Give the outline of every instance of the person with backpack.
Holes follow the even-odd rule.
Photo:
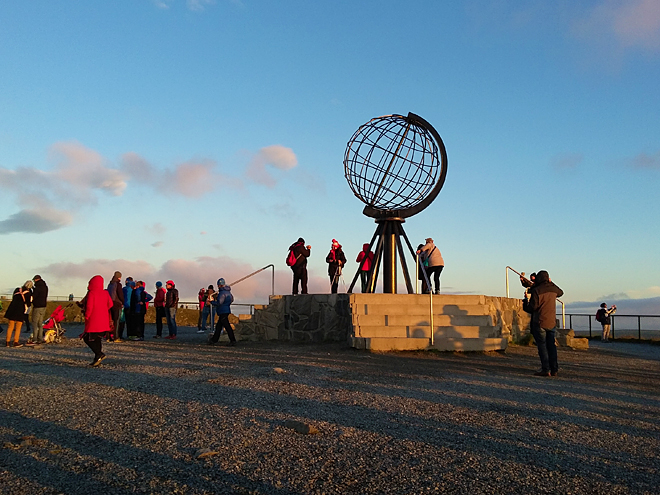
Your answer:
[[[370,246],[368,243],[364,243],[362,251],[357,255],[356,262],[360,263],[359,271],[360,269],[361,291],[362,293],[366,293],[368,289],[369,276],[369,272],[371,268],[373,261],[374,257],[374,253],[370,250]]]
[[[616,312],[616,305],[612,305],[608,310],[606,303],[602,303],[599,309],[596,314],[596,319],[602,326],[602,331],[601,342],[609,342],[609,338],[611,326],[611,315]]]
[[[124,306],[123,310],[126,329],[126,337],[128,340],[132,340],[137,336],[134,315],[135,306],[133,298],[133,293],[136,287],[136,282],[130,277],[130,281],[127,277],[123,290],[124,296]],[[120,330],[120,337],[122,333],[122,330]]]
[[[229,321],[229,316],[232,312],[230,307],[234,300],[234,298],[231,292],[231,287],[225,284],[224,277],[217,280],[218,292],[212,303],[215,307],[218,318],[214,333],[209,340],[209,344],[213,345],[218,342],[223,329],[226,331],[230,341],[228,346],[236,346],[236,339],[233,330]]]
[[[133,319],[135,330],[135,337],[131,340],[139,341],[144,341],[145,317],[148,306],[148,302],[154,298],[146,292],[145,283],[142,281],[137,281],[135,290],[133,290],[132,297],[131,306],[133,310]]]
[[[215,324],[215,308],[212,303],[215,297],[216,293],[212,284],[210,284],[205,292],[204,300],[204,304],[202,312],[201,321],[201,328],[204,334],[206,331],[207,320],[210,318],[210,327],[213,332]]]
[[[331,293],[336,294],[338,290],[339,279],[342,272],[342,267],[346,264],[346,259],[341,246],[336,239],[332,239],[331,249],[326,258],[326,262],[328,263],[328,273],[331,285]]]
[[[311,245],[305,246],[305,242],[302,237],[289,247],[289,253],[286,262],[288,266],[290,266],[293,272],[293,285],[292,294],[294,295],[298,294],[298,285],[300,282],[301,290],[301,294],[308,294],[307,281],[308,283],[307,263],[307,259],[311,254]]]

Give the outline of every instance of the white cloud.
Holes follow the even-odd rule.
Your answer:
[[[187,6],[190,10],[198,12],[204,11],[207,6],[215,4],[215,0],[187,0]]]
[[[260,149],[248,164],[246,171],[247,178],[256,183],[264,185],[268,187],[274,187],[278,181],[273,176],[267,169],[267,166],[283,171],[289,170],[297,166],[297,158],[292,149],[279,145],[272,145]]]
[[[20,232],[27,233],[42,233],[58,229],[72,223],[72,216],[67,212],[57,210],[50,208],[35,210],[22,210],[15,214],[0,222],[0,234],[7,234]]]

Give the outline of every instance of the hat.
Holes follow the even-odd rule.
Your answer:
[[[208,289],[213,289],[214,288],[212,284],[211,283],[208,287]]]
[[[166,283],[166,285],[170,285],[174,286],[175,285],[173,281],[172,280],[168,280]]]
[[[336,239],[332,239],[332,243],[333,245],[336,244],[338,245],[339,244],[337,240]]]
[[[303,243],[303,245],[305,241],[304,240],[302,237],[299,237],[297,242],[299,243]]]
[[[157,288],[161,288],[163,284],[162,283],[161,281],[157,281],[155,285]]]
[[[225,279],[223,278],[219,278],[217,282],[218,287],[226,285],[225,283]]]
[[[432,238],[427,238],[426,237],[425,242],[430,243],[428,242],[432,243],[434,242]]]
[[[34,281],[40,280],[41,278],[41,276],[40,275],[36,275],[31,279]]]
[[[602,308],[606,308],[607,306],[607,304],[605,303],[603,303],[599,306]]]

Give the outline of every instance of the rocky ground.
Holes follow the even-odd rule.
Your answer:
[[[660,347],[637,344],[593,345],[589,351],[560,350],[560,372],[557,378],[534,378],[539,363],[534,347],[512,347],[505,353],[467,355],[428,353],[369,354],[339,345],[288,345],[281,343],[241,343],[235,348],[211,346],[191,328],[181,328],[179,341],[152,340],[153,325],[146,341],[104,345],[108,357],[99,368],[88,367],[92,354],[79,339],[35,348],[0,348],[0,492],[13,494],[216,493],[292,494],[307,493],[658,493],[660,432]],[[69,337],[79,334],[81,328],[69,324]]]

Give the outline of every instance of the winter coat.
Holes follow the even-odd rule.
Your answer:
[[[365,243],[363,246],[363,250],[359,253],[357,257],[356,262],[361,263],[366,257],[366,261],[361,266],[361,271],[369,271],[373,262],[374,253],[368,249],[370,245]]]
[[[296,263],[291,267],[292,271],[307,265],[307,258],[311,255],[311,251],[305,247],[304,242],[296,242],[289,247],[289,250],[292,250],[294,254],[297,258]]]
[[[218,294],[215,300],[210,303],[216,307],[216,313],[220,315],[226,314],[230,314],[231,312],[230,306],[234,299],[232,294],[230,286],[227,285],[219,287]]]
[[[172,288],[168,289],[166,295],[165,307],[172,308],[176,308],[178,304],[179,298],[178,291],[173,284]]]
[[[151,295],[146,292],[145,288],[141,286],[133,290],[131,297],[131,310],[136,314],[146,314],[147,308],[147,303],[153,299]]]
[[[157,288],[157,289],[154,301],[154,306],[158,308],[158,307],[162,308],[165,306],[166,290],[161,287]]]
[[[88,286],[88,292],[86,296],[85,313],[85,333],[99,333],[106,332],[111,330],[111,323],[109,309],[113,307],[113,302],[108,291],[103,289],[104,285],[103,279],[99,274],[90,279]]]
[[[29,311],[31,306],[32,306],[33,294],[32,289],[29,289],[23,288],[25,305],[25,313],[26,315]]]
[[[530,297],[528,302],[523,305],[523,309],[532,315],[532,326],[536,328],[553,329],[556,327],[556,299],[564,294],[562,290],[549,280],[549,274],[545,271],[541,271],[537,273],[534,285],[530,290]]]
[[[444,266],[444,261],[440,251],[437,247],[433,242],[427,242],[422,249],[423,252],[427,253],[428,265],[430,267],[440,266]]]
[[[25,305],[24,298],[22,293],[21,288],[16,288],[13,295],[12,300],[10,304],[5,313],[4,317],[8,320],[14,321],[18,321],[22,322],[25,317]]]
[[[113,278],[108,285],[107,289],[114,303],[115,302],[120,302],[123,307],[124,301],[124,293],[122,285],[120,280]]]
[[[341,247],[341,245],[337,245],[337,248],[331,249],[329,253],[326,258],[326,262],[328,263],[328,275],[333,278],[340,266],[344,266],[346,262],[346,258]]]
[[[48,288],[44,280],[40,279],[35,281],[33,291],[33,308],[45,308],[47,304]]]
[[[126,311],[131,311],[131,305],[132,291],[134,290],[135,284],[133,281],[129,281],[123,288],[123,306]]]

